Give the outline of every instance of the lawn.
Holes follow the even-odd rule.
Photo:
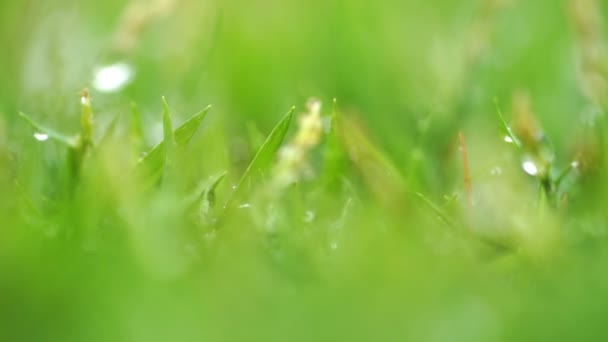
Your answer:
[[[603,176],[608,165],[608,5],[599,0],[388,0],[371,3],[363,0],[304,1],[184,0],[32,1],[0,1],[0,341],[486,341],[605,340],[608,336],[604,319],[608,309],[608,184]]]

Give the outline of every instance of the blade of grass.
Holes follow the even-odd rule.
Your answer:
[[[555,179],[554,182],[554,188],[558,190],[560,186],[563,181],[572,171],[578,167],[578,163],[577,161],[573,161],[565,168],[561,171]]]
[[[142,172],[146,174],[144,184],[148,185],[155,184],[162,175],[166,165],[170,165],[170,160],[167,160],[167,152],[165,149],[165,139],[174,141],[173,148],[179,148],[184,146],[189,142],[200,126],[207,114],[211,106],[209,106],[197,113],[196,113],[174,131],[173,134],[166,134],[164,139],[144,156],[138,160],[136,167],[136,172]],[[164,105],[163,118],[164,127],[167,131],[172,125],[171,120],[169,116],[170,114],[168,106]]]
[[[174,131],[174,140],[177,147],[185,146],[192,138],[200,126],[211,107],[210,105],[201,111],[195,114]],[[139,160],[138,164],[143,165],[147,165],[160,167],[159,163],[162,162],[165,139],[158,144],[143,157]]]
[[[116,115],[111,121],[104,133],[104,134],[99,143],[99,146],[104,146],[114,135],[115,134],[120,116]]]
[[[225,178],[227,172],[223,172],[218,176],[215,179],[211,184],[208,189],[205,190],[204,195],[204,200],[208,202],[211,208],[215,205],[216,197],[215,193],[217,188]]]
[[[362,123],[352,118],[342,117],[341,122],[342,129],[343,134],[338,135],[354,171],[360,175],[367,186],[374,194],[379,199],[386,205],[393,208],[401,208],[406,199],[407,185],[399,169],[392,161],[371,138],[367,133],[365,128]]]
[[[227,209],[231,208],[235,201],[242,193],[245,187],[246,182],[257,172],[262,173],[268,169],[276,155],[284,139],[290,125],[296,107],[292,107],[288,113],[280,120],[258,151],[238,182],[235,189],[224,207]]]
[[[463,226],[462,222],[454,220],[443,210],[431,200],[422,193],[417,192],[413,194],[420,198],[425,205],[433,212],[437,215],[438,218],[448,226],[453,229],[464,238],[479,241],[497,251],[504,251],[511,250],[512,246],[505,242],[478,234],[473,233],[472,231]]]
[[[51,139],[60,143],[70,148],[78,148],[78,139],[58,132],[41,124],[40,124],[22,112],[18,114],[31,126],[35,129],[36,133],[41,133],[47,135]]]
[[[347,160],[345,151],[341,143],[339,135],[343,134],[340,121],[340,115],[336,98],[333,102],[333,107],[330,124],[330,130],[327,137],[327,141],[325,153],[324,168],[324,177],[329,188],[335,189],[336,186],[341,184],[340,179],[343,174],[344,174]]]
[[[80,97],[81,113],[80,121],[81,125],[81,131],[78,136],[75,149],[70,151],[68,158],[68,163],[72,173],[71,180],[77,180],[80,175],[82,165],[85,159],[93,148],[94,146],[93,138],[94,130],[94,116],[92,107],[90,94],[87,88],[82,90]]]
[[[423,194],[418,192],[414,194],[420,198],[425,205],[430,209],[443,221],[448,225],[451,227],[455,227],[456,226],[454,221],[440,208],[429,199]]]
[[[175,137],[171,115],[171,112],[165,97],[162,97],[163,109],[162,118],[163,116],[163,132],[164,136],[163,141],[164,163],[165,168],[168,168],[172,166],[176,144]]]
[[[132,103],[131,106],[130,129],[130,138],[133,151],[133,155],[137,158],[141,152],[143,144],[144,134],[143,126],[141,118],[141,113],[135,103]]]
[[[218,218],[216,204],[216,190],[219,185],[225,178],[227,172],[223,172],[212,179],[202,191],[198,195],[192,206],[190,206],[191,210],[195,210],[196,215],[199,219],[198,222],[204,226],[213,226],[218,222]],[[219,212],[221,213],[221,207]]]
[[[84,89],[81,94],[81,132],[80,136],[81,144],[81,153],[82,155],[86,154],[93,145],[94,118],[90,95],[88,89]]]
[[[184,146],[189,142],[196,132],[207,115],[212,106],[210,105],[205,108],[192,116],[175,130],[174,138],[177,146]]]
[[[217,188],[222,182],[227,174],[227,172],[225,171],[221,173],[213,176],[202,184],[198,186],[188,195],[184,201],[184,206],[192,210],[195,208],[200,207],[208,211],[212,209],[215,205],[216,199],[215,193]]]
[[[522,146],[520,141],[515,135],[511,128],[507,123],[503,115],[499,105],[498,100],[497,98],[494,98],[494,102],[496,111],[501,124],[505,134],[509,137],[516,148],[521,149]]]

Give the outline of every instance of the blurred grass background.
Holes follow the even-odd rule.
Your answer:
[[[493,98],[498,97],[506,106],[515,90],[522,89],[530,93],[537,113],[551,136],[564,137],[572,134],[572,124],[585,101],[577,90],[574,29],[568,15],[568,2],[478,1],[401,1],[370,5],[358,1],[304,2],[246,2],[180,1],[139,27],[131,30],[126,22],[143,19],[127,14],[125,1],[89,2],[49,1],[41,3],[19,1],[3,4],[3,112],[14,113],[18,110],[34,113],[42,112],[66,126],[75,125],[76,106],[65,100],[91,81],[94,67],[119,60],[131,62],[136,69],[136,80],[121,95],[95,100],[124,106],[133,101],[141,105],[150,117],[160,93],[175,101],[179,113],[192,111],[211,102],[235,130],[242,131],[250,119],[267,132],[282,111],[314,94],[326,100],[338,98],[344,106],[360,114],[382,146],[402,166],[409,162],[421,120],[431,120],[434,125],[427,138],[437,142],[424,148],[441,149],[453,135],[450,128],[472,122],[479,128],[494,124]],[[440,171],[420,173],[425,186],[443,187],[440,166],[433,166]],[[120,47],[121,35],[135,36],[129,47]],[[565,147],[561,139],[554,139],[558,147]]]
[[[590,95],[580,70],[586,44],[591,44],[603,67],[605,26],[593,26],[590,34],[583,25],[608,17],[608,6],[600,0],[509,0],[305,1],[183,0],[117,1],[0,1],[0,214],[0,341],[329,340],[406,340],[459,341],[575,339],[596,340],[606,335],[602,317],[606,312],[606,216],[602,207],[606,192],[603,180],[591,177],[568,211],[552,210],[540,220],[536,214],[538,181],[525,175],[500,134],[494,98],[509,118],[517,114],[517,94],[526,93],[537,121],[550,139],[559,168],[568,164],[596,127],[594,119],[603,115],[606,79],[593,83],[597,92]],[[319,228],[310,233],[300,219],[289,218],[285,224],[297,232],[282,239],[278,258],[257,236],[255,219],[236,213],[212,243],[191,232],[178,212],[179,191],[165,191],[143,199],[131,194],[131,179],[119,180],[128,151],[118,141],[86,168],[75,202],[60,202],[64,152],[60,146],[34,141],[29,127],[16,115],[22,111],[66,133],[79,131],[79,93],[85,86],[91,89],[97,124],[101,132],[115,118],[128,118],[131,102],[142,110],[147,149],[162,140],[160,97],[166,95],[178,123],[210,103],[214,110],[182,157],[178,189],[188,188],[197,181],[228,170],[228,181],[217,190],[222,201],[256,151],[254,136],[266,136],[284,112],[314,96],[320,98],[328,115],[335,97],[344,116],[353,117],[405,180],[408,193],[421,192],[437,203],[454,194],[464,198],[457,138],[459,130],[467,137],[478,212],[465,219],[478,230],[516,231],[523,243],[503,255],[473,239],[463,238],[408,199],[387,207],[363,189],[339,234],[339,248],[333,254],[318,246],[327,233]],[[95,69],[119,62],[126,63],[134,72],[133,80],[118,92],[103,92],[93,86]],[[308,199],[330,218],[340,217],[344,195]],[[41,224],[23,218],[28,206],[20,191],[55,215]],[[589,9],[581,18],[576,4]],[[445,211],[460,211],[447,201]]]

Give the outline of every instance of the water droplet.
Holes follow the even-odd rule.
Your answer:
[[[536,176],[537,175],[539,171],[537,165],[532,161],[528,159],[527,159],[523,161],[522,165],[522,169],[528,174],[532,176]]]
[[[33,134],[34,138],[39,141],[45,141],[49,139],[49,135],[45,133],[43,133],[37,132]]]
[[[498,166],[496,166],[492,168],[490,172],[492,176],[498,176],[502,175],[503,171],[501,170],[503,169]]]
[[[336,250],[338,248],[338,244],[336,242],[332,242],[330,245],[330,247],[332,250]]]
[[[575,169],[578,169],[580,165],[579,161],[574,161],[571,163],[571,167]]]
[[[513,143],[513,139],[509,136],[505,136],[504,139],[505,142],[509,143]]]
[[[245,203],[238,206],[240,207],[238,208],[243,209],[250,208],[253,206],[249,203]]]
[[[307,210],[304,217],[304,221],[305,223],[309,223],[313,222],[316,216],[314,212],[310,210]]]
[[[124,62],[118,62],[113,64],[107,65],[96,69],[94,73],[93,86],[95,89],[101,92],[110,93],[119,91],[131,82],[134,76],[134,69],[128,64]]]

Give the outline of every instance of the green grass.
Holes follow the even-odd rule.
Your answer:
[[[0,62],[0,341],[253,341],[286,340],[421,341],[605,340],[604,318],[608,304],[607,187],[603,175],[607,161],[606,116],[608,89],[607,5],[593,0],[540,1],[390,1],[371,4],[355,0],[270,2],[212,1],[123,2],[115,0],[97,3],[58,1],[31,6],[21,1],[0,2],[0,40],[5,48]],[[113,65],[126,66],[132,74],[116,89],[99,87],[99,70]]]

